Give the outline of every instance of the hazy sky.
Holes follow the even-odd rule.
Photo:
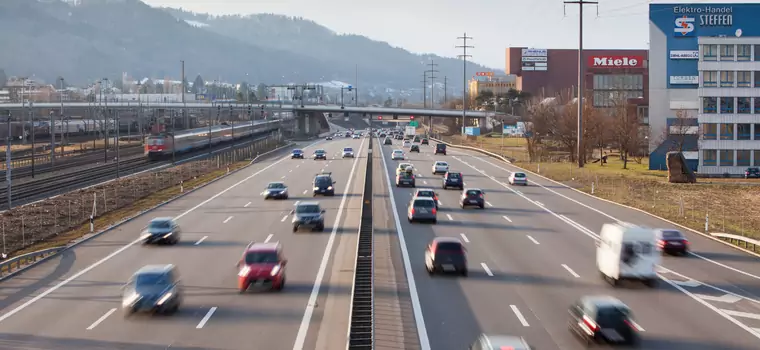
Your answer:
[[[493,68],[504,69],[504,48],[511,46],[524,46],[536,48],[577,48],[579,11],[577,4],[564,6],[562,0],[189,0],[142,0],[150,5],[182,8],[196,12],[223,14],[275,13],[308,18],[337,32],[359,34],[419,53],[429,52],[452,57],[462,52],[453,46],[462,44],[455,39],[466,31],[468,36],[474,37],[472,50],[473,60]],[[648,48],[648,3],[748,3],[754,0],[668,1],[652,0],[598,0],[599,5],[586,5],[584,12],[584,48]]]

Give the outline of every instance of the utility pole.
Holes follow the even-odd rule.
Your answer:
[[[431,86],[431,94],[430,92],[431,100],[431,108],[433,109],[435,108],[434,91],[435,88],[434,83],[434,79],[436,78],[435,73],[440,72],[434,68],[438,66],[439,65],[434,63],[434,60],[431,59],[430,63],[427,65],[431,68],[425,72],[430,73],[429,78],[430,78]]]
[[[426,93],[427,87],[427,71],[423,71],[423,80],[421,81],[423,85],[423,108],[426,108],[427,106],[427,91]]]
[[[444,79],[444,104],[447,104],[447,76],[445,76]]]
[[[12,137],[11,126],[12,116],[10,111],[8,111],[7,119],[6,158],[6,191],[8,207],[9,210],[12,209]],[[23,121],[23,110],[21,120]],[[33,120],[32,123],[32,130],[34,130],[33,127]],[[22,132],[23,130],[23,123],[22,125]]]
[[[358,88],[358,64],[356,64],[355,69],[355,84],[354,86]],[[356,89],[354,90],[355,98],[354,96],[355,102],[355,106],[359,107],[358,106],[358,89]]]
[[[463,54],[458,56],[458,58],[462,58],[463,62],[463,103],[462,126],[461,131],[462,135],[465,135],[466,116],[467,106],[467,77],[466,69],[467,59],[472,56],[467,54],[467,49],[470,48],[470,49],[475,47],[467,44],[467,41],[473,39],[472,37],[468,37],[465,31],[464,36],[456,38],[463,41],[463,45],[461,45],[455,47],[463,49]]]
[[[185,96],[187,90],[185,74],[185,61],[181,59],[181,84],[182,88],[181,95],[181,100],[183,104],[183,108],[182,110],[184,123],[186,130],[190,128],[188,116],[187,116]]]
[[[583,15],[584,5],[597,5],[599,1],[577,0],[564,1],[565,5],[570,4],[579,6],[579,37],[578,60],[578,68],[577,109],[578,118],[577,123],[577,149],[578,167],[583,168],[585,161],[584,157],[583,136],[583,116],[584,94],[584,80],[585,78],[583,52]]]

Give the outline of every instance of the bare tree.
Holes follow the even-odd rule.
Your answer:
[[[549,130],[548,126],[551,124],[556,107],[552,101],[541,97],[536,97],[526,101],[526,112],[522,119],[525,125],[525,130],[523,137],[525,140],[530,162],[539,161],[539,157],[543,141],[549,134]]]
[[[688,110],[676,110],[676,117],[671,124],[666,126],[662,133],[662,138],[661,142],[668,142],[669,146],[669,151],[683,152],[690,135],[699,135],[700,133],[699,126],[694,123],[694,117],[690,116]]]
[[[636,114],[635,110],[627,100],[623,99],[619,99],[614,102],[614,106],[610,110],[610,117],[613,118],[611,124],[611,136],[619,148],[621,159],[623,162],[623,169],[627,169],[628,157],[632,154],[638,153],[641,147],[642,136],[639,118]]]

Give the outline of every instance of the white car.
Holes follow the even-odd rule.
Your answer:
[[[411,147],[411,142],[409,140],[405,140],[404,142],[403,140],[403,147],[406,148]]]
[[[355,134],[351,137],[354,139],[359,139],[360,137],[360,135],[356,134]]]
[[[405,159],[404,152],[403,150],[394,150],[392,153],[392,160],[403,160]]]
[[[351,147],[347,147],[343,149],[342,157],[345,158],[347,157],[354,158],[354,152],[352,148]]]
[[[521,172],[512,172],[509,177],[508,181],[510,185],[520,185],[527,186],[528,182],[526,174],[525,174]]]
[[[444,174],[449,171],[449,166],[447,162],[443,161],[437,161],[433,164],[432,169],[432,173],[435,175],[440,173]]]

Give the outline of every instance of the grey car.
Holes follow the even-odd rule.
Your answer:
[[[522,337],[507,335],[491,335],[481,334],[478,338],[469,348],[471,350],[499,350],[503,349],[524,350],[532,350],[531,346]]]
[[[425,197],[416,197],[411,200],[408,207],[408,221],[411,223],[419,221],[425,221],[435,223],[437,223],[437,214],[436,203],[433,198]]]
[[[138,270],[123,287],[122,302],[122,307],[125,318],[136,312],[146,312],[168,314],[178,312],[182,302],[182,289],[179,283],[179,277],[177,269],[174,265],[169,264],[167,265],[147,265]]]
[[[295,206],[295,209],[291,211],[292,218],[293,232],[297,232],[301,228],[307,228],[313,230],[320,231],[320,232],[324,230],[324,215],[326,211],[320,207],[319,202],[301,202]]]
[[[464,208],[468,206],[476,206],[480,208],[480,209],[484,209],[485,205],[484,191],[480,189],[474,188],[470,188],[463,190],[460,199],[460,207]]]
[[[142,235],[144,245],[145,244],[169,244],[174,245],[180,242],[181,229],[174,219],[170,217],[159,217],[151,220]]]

